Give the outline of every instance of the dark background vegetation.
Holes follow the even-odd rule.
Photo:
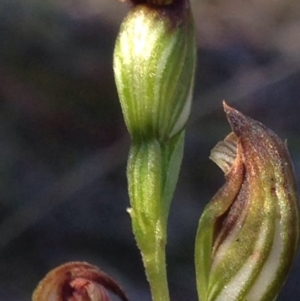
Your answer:
[[[32,290],[47,271],[64,262],[75,260],[83,260],[96,264],[119,281],[127,292],[131,300],[149,301],[150,297],[141,262],[131,231],[130,219],[125,209],[129,206],[125,173],[127,155],[130,142],[121,114],[112,72],[112,53],[119,26],[128,9],[127,5],[114,0],[0,0],[0,301],[17,301],[30,300]],[[178,185],[170,213],[168,252],[168,269],[172,301],[196,300],[193,258],[194,239],[198,221],[203,208],[224,181],[222,173],[208,158],[210,149],[230,131],[221,106],[223,100],[264,123],[287,140],[299,182],[300,168],[300,0],[203,1],[194,0],[193,4],[198,34],[198,65],[193,109],[187,129],[185,155]],[[300,300],[300,261],[299,256],[278,300]]]

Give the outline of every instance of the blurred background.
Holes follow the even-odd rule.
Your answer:
[[[121,21],[129,9],[128,5],[115,0],[0,0],[0,275],[0,301],[17,301],[30,300],[32,292],[38,281],[52,268],[67,261],[84,260],[97,265],[121,283],[131,300],[151,301],[141,261],[131,231],[130,219],[125,209],[129,206],[125,176],[126,162],[130,142],[121,114],[112,72],[112,58],[114,43]],[[170,215],[168,251],[168,269],[172,301],[197,300],[193,261],[194,239],[199,218],[204,206],[224,182],[223,174],[208,158],[211,148],[230,131],[221,105],[223,99],[243,112],[264,123],[283,139],[287,138],[299,183],[300,165],[300,0],[203,1],[193,0],[193,5],[198,35],[198,65],[193,108],[187,129],[185,153],[181,172]],[[278,300],[297,301],[300,297],[300,256],[295,264]]]

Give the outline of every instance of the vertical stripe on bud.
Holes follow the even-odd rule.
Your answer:
[[[131,135],[134,140],[155,139],[162,141],[167,140],[182,130],[186,123],[190,112],[196,55],[196,49],[194,23],[189,5],[187,0],[180,0],[173,4],[153,6],[145,4],[138,5],[132,8],[122,25],[116,44],[114,55],[114,69],[117,88],[126,124]]]
[[[260,123],[242,114],[224,103],[225,112],[233,131],[224,141],[218,143],[211,153],[210,157],[225,173],[226,182],[206,207],[200,220],[197,234],[195,255],[198,293],[201,301],[235,301],[239,300],[256,301],[267,301],[274,300],[279,292],[286,278],[294,259],[298,247],[299,233],[299,211],[295,180],[291,160],[285,144],[275,134]]]

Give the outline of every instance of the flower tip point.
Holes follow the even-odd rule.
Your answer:
[[[225,100],[223,100],[223,108],[226,115],[230,122],[230,119],[240,113],[240,112],[235,109],[227,104]]]
[[[226,106],[227,108],[228,106],[225,100],[222,101],[224,102],[222,102],[224,110],[225,110]]]
[[[230,106],[229,106],[225,100],[223,100],[223,106],[224,112],[225,112],[227,116],[234,113],[234,112],[238,112],[237,110]]]

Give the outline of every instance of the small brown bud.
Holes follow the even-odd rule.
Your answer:
[[[109,291],[116,295],[123,301],[128,301],[127,297],[116,281],[105,273],[94,266],[85,262],[70,262],[60,266],[49,272],[39,284],[33,294],[32,300],[37,301],[111,301]]]

